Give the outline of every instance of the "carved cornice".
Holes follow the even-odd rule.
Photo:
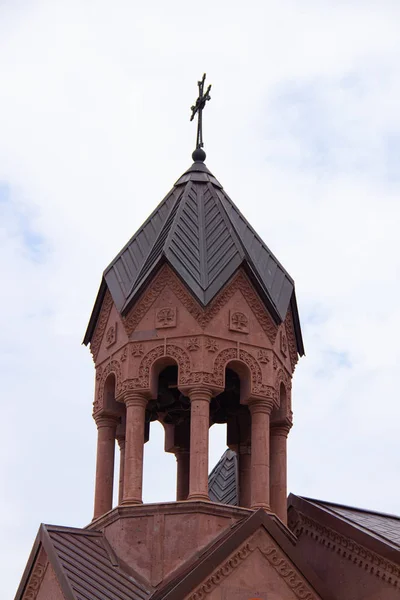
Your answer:
[[[47,565],[36,563],[36,564],[31,575],[27,586],[23,595],[22,600],[35,600],[37,596],[42,582],[44,577]]]
[[[90,343],[90,350],[92,354],[93,360],[96,361],[105,330],[111,310],[113,305],[113,301],[110,293],[108,289],[107,289],[104,297],[98,320],[97,321],[94,333]]]
[[[286,584],[299,599],[304,600],[318,600],[318,596],[306,582],[300,574],[282,552],[280,552],[273,542],[265,533],[258,531],[248,540],[202,583],[191,595],[187,597],[187,600],[202,600],[217,587],[238,567],[243,563],[254,550],[259,549]]]
[[[289,355],[292,369],[292,373],[294,372],[298,359],[297,345],[293,321],[292,311],[290,305],[284,322],[289,349]]]
[[[132,334],[138,324],[148,311],[164,289],[168,285],[187,310],[198,323],[204,329],[212,319],[216,316],[237,290],[241,291],[246,300],[263,329],[272,343],[274,343],[278,329],[244,273],[240,270],[218,295],[214,299],[209,306],[204,309],[194,299],[170,268],[165,264],[156,276],[149,287],[123,320],[124,325],[128,335]]]
[[[400,567],[350,539],[322,525],[300,512],[296,511],[295,518],[289,525],[293,532],[298,538],[302,535],[306,535],[323,546],[361,568],[372,575],[377,577],[395,587],[400,589]]]

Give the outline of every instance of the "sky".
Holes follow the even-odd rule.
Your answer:
[[[41,522],[82,527],[92,519],[96,444],[96,428],[91,416],[95,374],[90,352],[81,344],[103,270],[191,163],[196,127],[189,121],[190,107],[197,96],[197,81],[205,71],[213,90],[204,115],[205,163],[295,280],[306,354],[297,367],[293,387],[294,424],[288,443],[288,489],[295,494],[400,514],[399,368],[400,288],[399,194],[400,190],[400,46],[398,1],[258,0],[190,3],[179,0],[143,2],[94,0],[3,0],[0,4],[0,363],[2,422],[0,442],[0,563],[6,567],[0,580],[0,598],[13,598]],[[154,424],[145,450],[144,501],[174,500],[175,458],[164,454],[160,427]],[[226,447],[223,426],[210,430],[210,466],[214,465]]]

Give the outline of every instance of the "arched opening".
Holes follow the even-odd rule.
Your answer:
[[[274,407],[271,417],[271,423],[278,422],[284,420],[289,415],[288,398],[287,391],[285,385],[281,381],[279,389],[279,407]]]

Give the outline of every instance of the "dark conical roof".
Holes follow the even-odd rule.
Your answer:
[[[244,267],[258,289],[274,319],[278,323],[284,320],[291,301],[299,353],[303,353],[300,328],[294,292],[294,282],[227,195],[221,185],[202,162],[196,161],[178,180],[165,198],[105,270],[102,283],[84,341],[86,345],[91,339],[106,288],[110,290],[114,303],[121,314],[126,314],[145,284],[164,261],[168,262],[180,277],[202,306],[206,306],[229,280],[240,265]]]

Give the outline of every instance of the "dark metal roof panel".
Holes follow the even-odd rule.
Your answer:
[[[400,548],[400,517],[372,511],[316,500],[307,499],[308,501],[321,507],[337,516],[341,517],[364,530],[379,536]]]
[[[69,581],[74,593],[76,600],[135,600],[147,600],[152,592],[143,583],[121,568],[115,555],[102,534],[78,529],[61,528],[49,526],[45,526],[50,539],[61,566]]]
[[[202,162],[196,162],[181,177],[170,192],[109,266],[103,275],[118,310],[125,314],[163,259],[168,261],[200,303],[205,307],[230,279],[241,263],[251,272],[264,300],[277,323],[284,320],[294,291],[293,281],[278,261],[223,190],[221,185]],[[297,312],[294,316],[299,353],[303,352],[300,328]],[[84,342],[90,341],[93,329],[93,314]]]
[[[169,221],[168,217],[173,212],[175,205],[181,194],[180,190],[174,188],[164,199],[150,216],[140,229],[138,230],[104,272],[104,277],[117,308],[121,311],[148,258],[152,253],[160,235],[165,233],[165,226],[172,223],[173,219]],[[151,268],[151,261],[147,267]],[[159,252],[162,252],[162,243]],[[154,260],[158,257],[154,255]]]
[[[238,505],[237,466],[237,456],[235,452],[229,449],[224,453],[219,461],[212,471],[209,476],[209,495],[211,501],[236,506]]]
[[[292,279],[273,254],[261,239],[225,192],[217,190],[216,192],[235,230],[239,237],[246,255],[259,277],[279,315],[282,321],[285,319],[290,299],[294,289],[294,285]]]

